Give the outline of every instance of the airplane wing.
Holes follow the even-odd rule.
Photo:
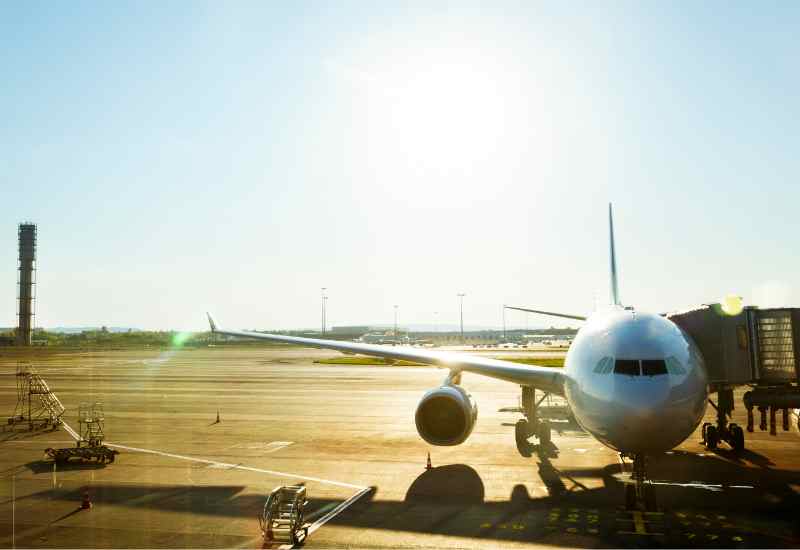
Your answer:
[[[560,313],[537,310],[511,306],[503,306],[507,309],[517,310],[525,312],[534,313],[552,316],[572,319],[584,321],[588,317],[569,314]]]
[[[388,346],[342,341],[280,335],[245,331],[236,331],[218,328],[211,315],[207,314],[212,333],[238,337],[266,340],[334,350],[346,353],[372,356],[395,360],[406,360],[450,369],[452,373],[471,372],[525,386],[529,386],[562,396],[565,375],[562,369],[531,365],[522,365],[510,362],[466,354],[444,352],[401,346]]]

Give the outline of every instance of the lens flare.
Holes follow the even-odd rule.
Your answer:
[[[720,300],[720,307],[723,314],[731,316],[738,316],[743,310],[743,301],[742,297],[733,294],[729,294]]]
[[[176,348],[180,348],[192,337],[192,333],[188,332],[176,332],[172,338],[172,347]]]

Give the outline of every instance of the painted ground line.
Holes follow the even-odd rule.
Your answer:
[[[81,438],[79,434],[65,421],[61,421],[64,428],[68,433],[74,440],[79,441]]]
[[[308,529],[308,533],[309,535],[321,527],[326,523],[341,513],[347,508],[353,504],[363,496],[374,489],[371,487],[365,487],[347,500],[338,505],[338,506],[312,524]]]
[[[106,443],[110,447],[114,447],[131,451],[157,455],[209,464],[219,467],[226,467],[258,472],[273,475],[311,481],[355,489],[359,491],[309,526],[308,531],[309,535],[314,532],[353,504],[373,488],[307,476],[304,476],[245,466],[225,463],[199,458],[147,449],[132,447],[118,444]],[[65,429],[72,434],[76,441],[80,439],[79,435],[64,421]],[[293,546],[286,546],[280,548],[291,548]]]
[[[107,446],[141,453],[152,454],[213,465],[222,468],[238,469],[263,473],[280,477],[285,477],[310,481],[337,486],[360,490],[366,489],[363,486],[319,478],[315,477],[270,470],[247,466],[221,462],[207,459],[153,450],[127,446],[119,444],[110,443],[106,443]]]

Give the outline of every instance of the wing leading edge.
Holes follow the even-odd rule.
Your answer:
[[[212,333],[245,338],[259,339],[333,350],[397,360],[407,360],[449,369],[454,372],[471,372],[525,386],[529,386],[563,396],[564,374],[561,369],[532,365],[522,365],[510,362],[471,355],[435,351],[401,346],[393,347],[361,343],[270,334],[245,331],[236,331],[219,328],[211,316],[207,314]]]

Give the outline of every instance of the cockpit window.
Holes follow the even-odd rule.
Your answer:
[[[642,375],[646,376],[665,375],[668,373],[667,368],[665,360],[659,359],[643,359],[641,362],[642,371]]]
[[[686,371],[679,361],[674,356],[670,356],[665,360],[666,368],[669,374],[676,375],[681,375],[686,374]]]
[[[618,374],[622,374],[632,376],[640,376],[640,369],[639,360],[617,359],[614,366],[614,372]]]
[[[614,363],[613,359],[609,357],[605,357],[601,359],[593,370],[595,373],[602,374],[607,374],[612,370]]]

